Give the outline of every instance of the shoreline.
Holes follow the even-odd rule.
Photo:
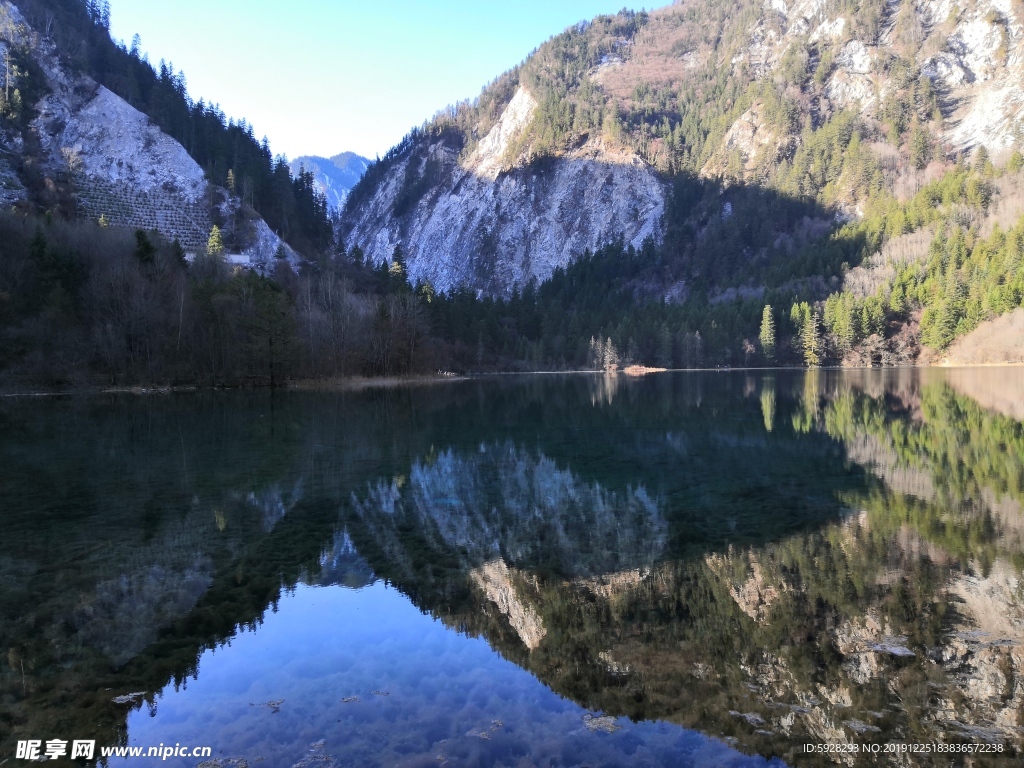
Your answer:
[[[481,372],[460,374],[376,377],[351,377],[292,381],[280,386],[259,385],[255,386],[212,386],[194,385],[113,387],[80,387],[50,390],[45,389],[0,391],[0,399],[112,395],[163,395],[207,391],[258,391],[349,392],[414,386],[425,386],[507,376],[598,375],[604,376],[619,375],[635,378],[658,373],[709,373],[795,371],[823,370],[832,371],[875,371],[985,369],[994,368],[1024,368],[1024,361],[988,363],[936,363],[914,366],[868,367],[821,366],[814,368],[799,366],[756,366],[719,368],[651,368],[641,367],[611,371],[576,369],[559,371],[554,370]]]
[[[474,377],[463,375],[420,375],[422,376],[359,377],[290,381],[282,385],[272,387],[268,385],[244,386],[222,386],[196,385],[109,387],[88,386],[49,390],[0,391],[0,398],[36,398],[107,395],[166,395],[193,392],[288,391],[358,391],[377,388],[391,388],[405,386],[419,386],[467,380]]]

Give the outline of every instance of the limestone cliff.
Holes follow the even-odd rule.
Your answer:
[[[373,262],[390,260],[397,245],[404,249],[412,281],[428,281],[442,291],[469,284],[492,293],[504,293],[533,279],[542,281],[587,249],[593,250],[620,235],[638,248],[646,238],[658,238],[666,188],[650,166],[634,153],[599,139],[588,141],[562,157],[541,165],[518,165],[510,155],[535,115],[538,105],[528,89],[519,87],[497,122],[467,158],[442,138],[425,142],[401,157],[369,201],[346,211],[346,239],[350,245],[359,245]],[[395,215],[396,206],[411,187],[426,183],[426,190],[405,215]]]

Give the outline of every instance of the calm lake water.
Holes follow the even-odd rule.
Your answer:
[[[213,758],[111,759],[106,764],[222,767],[403,766],[606,766],[1021,765],[1024,745],[1024,369],[860,372],[666,373],[636,379],[590,375],[517,377],[341,394],[219,393],[0,401],[0,765],[14,765],[18,740],[95,739],[100,746],[210,745]],[[886,754],[902,745],[990,745],[988,754]],[[807,744],[829,743],[858,753],[806,754]]]

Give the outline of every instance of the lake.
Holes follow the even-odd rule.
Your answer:
[[[102,747],[210,747],[210,757],[104,758],[106,764],[230,768],[340,766],[607,766],[1020,765],[1024,746],[1024,368],[954,370],[681,372],[635,378],[594,374],[506,377],[345,393],[261,392],[0,400],[0,765],[15,765],[18,741],[96,741],[94,759],[50,763],[95,765]]]

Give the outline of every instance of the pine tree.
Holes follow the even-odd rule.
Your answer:
[[[135,255],[139,262],[143,264],[151,264],[155,262],[156,248],[150,240],[144,230],[139,229],[135,231],[136,246]]]
[[[918,169],[922,169],[927,165],[930,152],[930,145],[928,133],[922,126],[917,125],[913,131],[910,138],[910,156],[912,165]]]
[[[207,253],[211,256],[222,256],[225,251],[223,240],[220,228],[215,224],[211,230],[208,240],[207,247]]]
[[[974,160],[974,168],[976,172],[984,174],[989,171],[990,161],[988,151],[984,145],[979,145],[975,153]]]
[[[604,366],[604,345],[603,340],[600,336],[596,338],[592,336],[589,343],[589,348],[588,359],[589,367],[595,370],[601,370]]]
[[[763,310],[759,336],[759,340],[765,359],[772,362],[775,358],[776,338],[775,323],[771,305],[766,305]]]
[[[821,362],[822,344],[820,326],[820,317],[817,310],[813,310],[807,317],[801,334],[801,338],[805,362],[808,367],[817,367]]]
[[[617,369],[619,364],[619,354],[610,337],[606,339],[603,357],[603,366],[606,371],[613,371]]]
[[[657,354],[656,361],[658,366],[664,368],[672,368],[672,335],[667,325],[663,323],[659,327],[657,333]],[[627,355],[630,363],[639,363],[639,355],[635,353],[627,346]]]

